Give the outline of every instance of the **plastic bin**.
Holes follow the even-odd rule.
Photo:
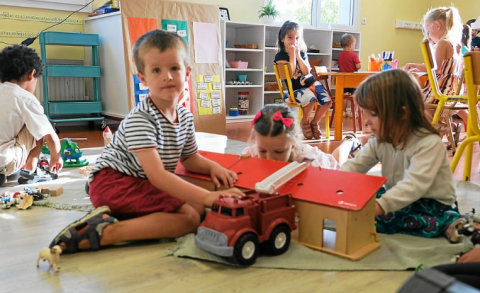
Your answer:
[[[196,132],[195,134],[198,147],[198,150],[214,152],[219,153],[225,153],[225,151],[227,144],[227,136],[223,135],[207,133],[203,132]]]
[[[247,69],[248,67],[248,62],[240,61],[233,61],[229,62],[229,63],[232,68],[234,68]]]

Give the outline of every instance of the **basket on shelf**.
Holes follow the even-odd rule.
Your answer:
[[[264,89],[265,87],[265,91],[278,91],[279,89],[278,85],[276,81],[266,81],[265,84]]]
[[[258,49],[258,44],[238,44],[234,45],[235,48],[252,49]]]
[[[230,61],[229,64],[232,68],[234,68],[247,69],[248,67],[248,62],[242,61],[238,60],[240,61]]]

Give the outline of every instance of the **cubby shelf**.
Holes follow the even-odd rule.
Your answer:
[[[281,98],[280,91],[268,91],[264,90],[265,81],[275,81],[275,74],[273,70],[273,63],[277,50],[276,46],[280,25],[268,25],[227,21],[221,23],[223,51],[223,57],[226,63],[230,61],[243,61],[248,62],[249,68],[245,69],[233,68],[224,68],[224,81],[236,80],[238,74],[247,74],[247,80],[253,82],[253,85],[224,85],[224,91],[225,105],[227,114],[230,107],[237,106],[238,93],[249,92],[249,115],[233,116],[226,116],[227,123],[232,122],[237,122],[254,118],[251,114],[255,113],[259,110],[266,104],[274,102],[275,99]],[[333,41],[339,43],[341,36],[346,32],[322,29],[305,28],[304,31],[304,37],[307,47],[314,46],[319,50],[319,53],[307,53],[309,59],[318,59],[322,60],[321,66],[326,66],[328,70],[335,70],[332,60],[336,60],[342,48],[332,48]],[[355,53],[359,54],[360,42],[360,32],[347,32],[354,35],[357,40]],[[257,44],[259,49],[252,49],[234,48],[234,45],[244,45],[247,44]]]

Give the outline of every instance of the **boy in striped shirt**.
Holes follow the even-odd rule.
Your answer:
[[[168,238],[178,237],[196,231],[206,206],[210,206],[220,195],[238,197],[245,195],[241,191],[233,187],[237,178],[236,174],[205,158],[198,154],[192,114],[178,104],[178,100],[191,73],[187,44],[176,34],[154,29],[137,40],[133,49],[133,53],[140,81],[149,87],[150,96],[135,107],[121,123],[111,142],[97,161],[89,179],[89,192],[92,203],[96,209],[77,221],[68,226],[52,241],[50,247],[59,244],[65,252],[73,252],[84,249],[98,250],[100,247],[133,240]],[[186,182],[173,173],[179,161],[187,170],[211,175],[213,182],[219,186],[221,182],[232,189],[221,191],[211,192]]]

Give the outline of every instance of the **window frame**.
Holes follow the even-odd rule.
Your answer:
[[[81,8],[87,4],[91,0],[18,0],[14,1],[8,0],[0,0],[0,5],[18,7],[37,8],[50,10],[75,11]],[[82,12],[91,13],[92,11],[92,3],[87,6],[78,12]]]
[[[322,23],[319,22],[321,10],[321,4],[322,0],[312,0],[312,11],[317,11],[316,15],[312,15],[312,24],[301,24],[305,28],[311,28],[328,29],[344,31],[356,32],[360,32],[360,20],[361,0],[351,0],[353,7],[353,25],[334,24]],[[268,4],[269,0],[264,0],[264,5]]]

